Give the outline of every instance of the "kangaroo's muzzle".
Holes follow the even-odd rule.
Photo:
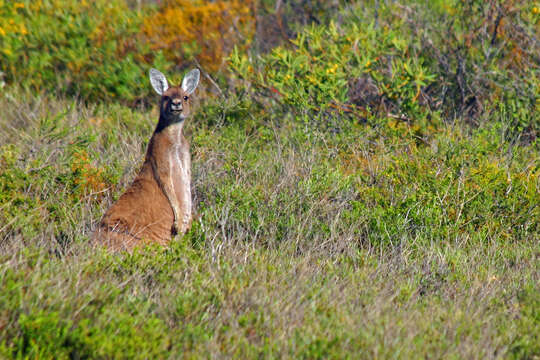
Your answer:
[[[173,99],[171,102],[171,110],[174,111],[182,111],[182,103],[180,99]]]

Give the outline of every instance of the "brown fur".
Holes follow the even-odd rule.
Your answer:
[[[95,241],[115,250],[130,250],[139,245],[154,243],[166,245],[177,232],[182,233],[188,230],[191,224],[190,160],[189,145],[182,133],[184,122],[189,115],[191,99],[179,86],[169,87],[163,94],[160,106],[160,119],[149,143],[144,163],[141,170],[131,185],[109,209],[102,218],[93,236]],[[171,109],[171,102],[178,102],[180,98],[182,105],[181,114],[174,113]],[[174,210],[176,206],[178,217],[176,224],[174,220]]]

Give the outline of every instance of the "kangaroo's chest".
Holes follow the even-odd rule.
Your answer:
[[[173,187],[178,197],[181,192],[185,192],[185,189],[190,189],[190,169],[189,152],[181,146],[176,146],[171,148],[169,154],[169,167],[171,172],[170,177],[171,178]]]
[[[172,145],[169,149],[168,154],[168,158],[170,173],[170,179],[174,194],[179,206],[185,209],[191,209],[191,163],[190,159],[189,146],[186,141],[181,132],[182,128],[182,124],[169,127],[168,135]]]

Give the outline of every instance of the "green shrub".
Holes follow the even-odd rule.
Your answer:
[[[332,22],[327,26],[309,26],[298,33],[291,46],[279,46],[269,53],[256,58],[236,50],[229,59],[235,75],[242,80],[237,88],[241,95],[247,86],[257,104],[278,104],[284,114],[292,112],[302,121],[313,125],[322,124],[329,129],[339,129],[343,117],[364,121],[396,119],[419,125],[420,139],[432,120],[442,119],[451,123],[457,118],[476,126],[483,122],[499,121],[505,124],[504,133],[509,140],[514,141],[519,138],[526,143],[536,142],[540,128],[539,66],[537,61],[538,43],[533,40],[539,17],[528,4],[507,0],[496,8],[493,2],[435,2],[409,1],[407,5],[381,3],[379,7],[352,6],[340,22]],[[481,24],[481,32],[474,24]]]
[[[150,65],[166,70],[170,65],[165,61],[160,52],[151,52],[144,42],[138,40],[137,35],[142,22],[141,15],[129,8],[123,0],[106,1],[48,0],[33,1],[25,0],[20,2],[2,1],[0,7],[0,69],[4,74],[7,83],[16,83],[36,91],[46,91],[56,94],[78,95],[87,100],[115,99],[113,101],[133,102],[149,93],[149,87],[139,79],[146,77],[147,70]]]

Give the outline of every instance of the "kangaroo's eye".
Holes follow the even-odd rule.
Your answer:
[[[184,96],[184,101],[186,101],[190,98],[188,96]]]

